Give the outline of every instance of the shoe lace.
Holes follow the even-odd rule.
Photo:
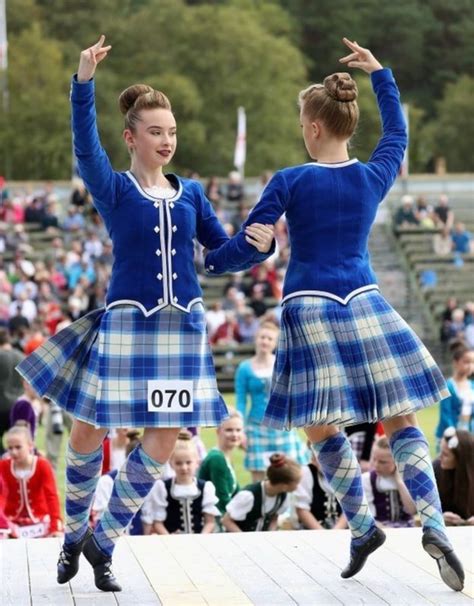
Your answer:
[[[59,563],[67,565],[71,564],[68,556],[65,550],[61,550],[59,557]]]
[[[112,562],[110,561],[104,563],[104,576],[111,577],[115,576],[113,574],[112,568],[111,570]]]

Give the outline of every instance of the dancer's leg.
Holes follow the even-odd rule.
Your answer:
[[[360,466],[347,438],[338,428],[331,426],[317,426],[304,428],[306,433],[316,453],[323,472],[329,484],[331,485],[345,515],[352,534],[351,549],[351,560],[349,566],[341,573],[344,578],[352,576],[362,568],[369,554],[382,544],[385,538],[384,534],[376,527],[375,520],[370,512],[368,504],[362,486]]]
[[[405,484],[416,505],[423,529],[423,545],[426,551],[437,560],[443,581],[454,590],[461,590],[463,586],[464,576],[462,565],[454,554],[453,549],[446,535],[442,510],[427,441],[422,431],[418,428],[415,413],[387,420],[383,423],[386,434],[389,438],[393,456]]]
[[[102,442],[106,433],[106,429],[99,429],[74,418],[66,458],[65,533],[64,544],[58,562],[58,583],[66,583],[77,573],[79,564],[79,556],[82,550],[82,545],[87,533],[89,514],[97,483],[101,473],[102,463]]]
[[[115,580],[110,569],[111,557],[117,541],[141,506],[156,481],[161,475],[163,467],[173,451],[180,428],[147,428],[145,432],[142,443],[131,452],[116,476],[108,505],[99,522],[92,537],[85,544],[84,553],[89,562],[93,565],[97,587],[105,591],[119,591],[120,587]]]

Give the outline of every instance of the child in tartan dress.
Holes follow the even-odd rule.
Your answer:
[[[382,421],[399,471],[417,508],[423,528],[422,546],[436,560],[442,580],[455,591],[462,591],[464,578],[463,568],[447,538],[427,442],[417,425],[415,411],[438,402],[447,395],[446,384],[440,370],[418,337],[380,294],[370,260],[367,242],[379,206],[397,177],[407,145],[407,131],[397,87],[390,69],[383,68],[370,51],[345,38],[350,53],[340,62],[369,73],[381,114],[383,134],[367,164],[348,156],[348,143],[358,124],[357,85],[348,73],[335,73],[299,93],[300,119],[304,141],[312,162],[277,171],[266,187],[241,232],[218,249],[208,253],[204,263],[209,274],[218,274],[236,267],[241,257],[239,249],[245,237],[245,226],[253,222],[274,224],[285,212],[289,233],[291,253],[283,291],[282,331],[277,349],[271,396],[262,422],[276,429],[303,426],[326,477],[341,505],[352,534],[349,563],[340,575],[344,578],[351,577],[361,570],[370,554],[384,543],[386,534],[376,526],[363,491],[360,468],[349,442],[339,426]]]
[[[97,134],[93,73],[112,47],[104,45],[105,37],[81,53],[77,74],[72,79],[71,96],[74,145],[79,171],[113,242],[114,262],[105,309],[96,310],[65,328],[36,350],[17,369],[40,393],[70,412],[74,418],[67,455],[66,518],[65,539],[58,563],[58,583],[66,583],[77,573],[81,551],[93,567],[96,587],[104,591],[122,590],[111,569],[113,548],[160,475],[175,445],[180,427],[219,424],[228,414],[217,388],[214,365],[208,342],[202,296],[194,264],[194,238],[211,251],[229,239],[198,182],[162,172],[176,150],[176,124],[168,97],[146,85],[138,84],[127,88],[120,96],[119,105],[125,117],[124,139],[131,157],[131,170],[124,173],[114,171]],[[87,527],[89,512],[102,464],[102,442],[109,427],[145,427],[142,442],[129,455],[116,476],[108,505],[93,533]],[[272,226],[255,225],[248,228],[243,253],[247,260],[240,267],[244,269],[267,258],[274,247]]]

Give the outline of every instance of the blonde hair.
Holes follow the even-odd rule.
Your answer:
[[[28,443],[33,444],[33,439],[32,434],[28,425],[16,425],[16,424],[8,430],[5,434],[5,440],[7,440],[11,437],[18,436],[23,436],[27,439]]]
[[[171,458],[175,455],[180,453],[192,455],[199,459],[197,448],[192,438],[192,434],[188,431],[183,429],[179,432],[178,436],[173,453]]]
[[[164,109],[172,111],[171,104],[169,100],[165,94],[152,88],[151,86],[144,84],[134,84],[125,89],[119,96],[119,105],[121,113],[125,116],[125,128],[135,132],[137,124],[140,120],[140,111],[148,109]]]
[[[298,100],[304,115],[312,121],[319,119],[323,121],[327,129],[337,138],[349,138],[354,134],[359,118],[359,110],[357,102],[358,91],[356,83],[348,73],[333,73],[326,77],[322,84],[313,84],[300,92]]]
[[[382,449],[391,451],[389,440],[385,435],[380,437],[375,441],[375,446]]]

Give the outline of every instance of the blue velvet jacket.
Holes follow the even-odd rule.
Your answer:
[[[285,212],[289,230],[291,255],[283,289],[283,300],[300,295],[326,296],[345,304],[358,293],[377,288],[376,278],[371,266],[367,243],[370,231],[379,205],[397,177],[407,144],[407,131],[396,84],[390,69],[381,69],[371,74],[371,80],[381,114],[383,134],[368,162],[364,163],[354,159],[339,163],[329,164],[314,162],[278,171],[270,181],[242,229],[235,237],[207,255],[205,263],[207,273],[214,274],[237,270],[245,255],[245,225],[252,223],[274,224]]]
[[[146,316],[170,304],[188,313],[193,303],[203,299],[194,264],[194,238],[209,250],[217,248],[229,240],[202,188],[198,182],[170,174],[166,177],[172,182],[176,190],[175,196],[166,200],[155,198],[144,191],[132,173],[114,171],[99,138],[96,122],[94,91],[94,81],[78,83],[75,76],[72,81],[71,95],[74,148],[80,174],[93,197],[95,206],[103,219],[113,243],[114,261],[110,283],[107,294],[107,307],[127,303],[137,305]],[[273,252],[274,246],[268,254],[260,254],[256,248],[244,241],[239,247],[240,260],[234,267],[238,270],[244,270],[264,260]]]

